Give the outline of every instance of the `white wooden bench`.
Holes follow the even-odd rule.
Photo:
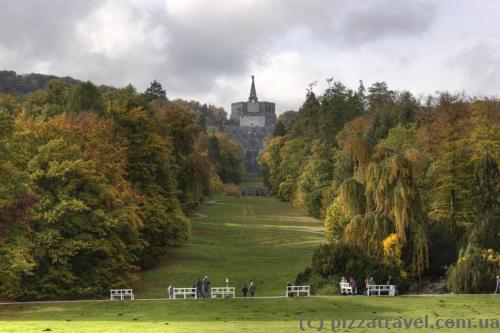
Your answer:
[[[197,292],[196,288],[173,288],[173,299],[176,299],[178,295],[179,296],[183,296],[184,300],[185,299],[189,297],[197,299]]]
[[[110,290],[110,300],[114,300],[117,298],[121,299],[119,300],[123,300],[127,297],[131,299],[129,300],[134,300],[134,298],[133,289],[112,289],[114,290]]]
[[[305,294],[305,296],[310,296],[310,286],[287,286],[286,291],[286,297],[288,297],[294,294],[296,294],[296,296],[300,296],[301,292],[303,294]]]
[[[376,294],[380,297],[381,293],[386,293],[390,296],[395,296],[395,293],[396,289],[394,285],[368,285],[367,288],[367,293],[368,295],[372,295]]]
[[[341,293],[343,295],[353,294],[352,288],[350,284],[346,282],[341,282],[339,283],[340,287]]]
[[[215,287],[211,288],[211,297],[214,298],[220,297],[223,298],[235,298],[235,287]]]

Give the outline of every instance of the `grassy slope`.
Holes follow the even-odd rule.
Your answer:
[[[322,315],[325,320],[340,319],[404,318],[413,320],[428,314],[431,323],[437,318],[447,319],[464,318],[471,319],[474,325],[479,318],[499,319],[500,315],[500,297],[493,295],[475,296],[405,297],[341,297],[274,299],[243,299],[206,301],[202,300],[101,302],[42,305],[0,305],[0,333],[21,333],[40,332],[49,328],[52,332],[73,333],[114,332],[139,332],[143,333],[158,332],[265,332],[281,333],[300,332],[299,317],[303,314],[303,319],[318,320]],[[340,332],[384,332],[384,330],[367,329],[351,329]],[[493,329],[470,330],[461,329],[460,332],[498,332]],[[430,328],[426,330],[411,329],[412,332],[436,332]],[[305,332],[317,332],[317,329],[309,329],[306,325]],[[453,332],[458,330],[442,329],[438,332]],[[323,331],[331,331],[327,326]],[[393,329],[390,331],[407,331]],[[318,321],[313,323],[317,327]]]
[[[263,181],[261,177],[259,175],[255,174],[245,174],[243,177],[240,187],[244,188],[255,187],[264,187]]]
[[[311,232],[321,230],[321,223],[292,208],[289,204],[280,202],[270,197],[217,197],[214,203],[206,203],[201,208],[200,213],[208,216],[193,219],[193,237],[190,243],[172,250],[167,258],[155,268],[141,274],[141,281],[134,287],[139,297],[166,297],[166,289],[171,282],[177,287],[189,287],[199,277],[208,275],[212,287],[225,285],[225,279],[229,278],[232,285],[240,289],[243,282],[255,281],[258,295],[283,295],[287,281],[294,281],[297,273],[310,263],[312,251],[323,240],[322,236]]]
[[[121,332],[228,332],[301,332],[298,321],[300,314],[304,313],[304,319],[318,319],[321,314],[326,319],[351,318],[414,318],[428,314],[432,320],[438,318],[499,318],[500,296],[387,297],[323,297],[322,298],[206,300],[93,302],[45,304],[0,305],[0,333],[25,333],[46,331],[66,333]],[[289,205],[270,198],[254,197],[238,198],[216,198],[221,204],[205,204],[200,211],[209,217],[195,219],[193,226],[193,239],[191,243],[175,249],[164,263],[160,263],[157,268],[142,274],[142,280],[134,287],[141,297],[165,297],[165,286],[171,282],[179,286],[189,286],[196,277],[208,274],[214,286],[223,284],[226,277],[230,278],[233,285],[239,286],[242,282],[252,279],[257,283],[259,295],[282,295],[284,283],[295,278],[296,273],[309,263],[312,250],[322,240],[320,236],[302,231],[320,230],[320,222],[311,219],[292,209]],[[342,332],[363,332],[362,328],[341,331]],[[410,330],[416,332],[434,332],[430,330]],[[482,329],[481,333],[499,331]],[[384,331],[368,329],[368,333]],[[439,332],[452,332],[457,330],[439,330]],[[308,332],[319,331],[305,327]]]

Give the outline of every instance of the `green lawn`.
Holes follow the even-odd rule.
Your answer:
[[[248,197],[217,197],[202,206],[200,210],[201,217],[193,219],[192,231],[193,235],[191,242],[171,250],[168,257],[155,268],[141,274],[141,279],[134,288],[139,297],[150,298],[166,297],[166,289],[171,282],[177,287],[190,287],[197,278],[208,275],[212,287],[225,286],[225,279],[229,278],[230,284],[239,290],[244,282],[254,281],[257,288],[257,295],[283,295],[287,281],[294,282],[296,275],[310,263],[312,252],[323,239],[321,233],[322,223],[294,209],[287,203],[283,203],[269,197]]]
[[[318,332],[319,318],[323,317],[325,321],[324,332],[331,331],[331,319],[400,319],[413,320],[429,316],[429,329],[410,329],[411,332],[499,332],[495,328],[475,330],[471,329],[447,329],[435,330],[430,327],[437,319],[470,319],[472,325],[478,325],[480,319],[500,319],[500,296],[484,295],[482,296],[390,297],[340,297],[303,298],[211,300],[141,301],[126,301],[32,305],[0,305],[0,333],[26,333],[48,331],[61,333],[128,332],[219,332],[245,332],[280,333],[301,332],[298,319],[313,320],[312,325],[316,329],[308,328],[306,320],[303,327],[306,332]],[[338,332],[387,332],[383,329],[339,329]],[[394,328],[390,331],[407,331]]]
[[[242,179],[242,184],[241,182],[240,187],[244,187],[242,188],[249,187],[262,187],[264,186],[262,178],[260,175],[256,174],[250,174],[248,173],[244,175]]]
[[[477,325],[479,318],[500,319],[500,295],[472,296],[344,297],[278,298],[195,300],[103,301],[59,303],[0,305],[0,333],[56,332],[61,333],[190,332],[215,332],[219,333],[248,332],[278,333],[302,332],[298,319],[312,320],[310,329],[304,321],[304,332],[318,332],[319,318],[325,318],[323,331],[331,331],[331,319],[397,319],[416,320],[428,314],[430,325],[437,319],[470,319],[472,325]],[[257,284],[257,295],[283,295],[286,282],[294,280],[297,273],[310,263],[312,252],[324,238],[318,233],[321,229],[321,223],[295,210],[289,205],[268,197],[243,197],[239,198],[219,197],[201,206],[199,217],[193,221],[193,238],[190,243],[173,249],[168,257],[155,268],[141,274],[141,279],[134,287],[137,297],[148,298],[162,298],[166,296],[166,288],[170,282],[179,287],[188,287],[198,278],[208,274],[213,286],[223,286],[226,276],[238,290],[242,283],[252,280]],[[344,329],[336,332],[388,332],[384,329]],[[475,330],[461,328],[458,332],[499,332],[497,328]],[[421,329],[412,328],[411,332],[435,332],[433,328]],[[458,329],[442,329],[437,332],[454,332]],[[394,328],[390,331],[402,331]]]

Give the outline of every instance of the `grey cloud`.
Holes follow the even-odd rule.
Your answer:
[[[187,24],[165,14],[163,21],[170,38],[167,53],[169,72],[177,78],[176,83],[183,85],[184,77],[189,85],[178,88],[197,90],[209,88],[212,84],[213,79],[222,74],[226,76],[239,75],[247,70],[250,61],[257,62],[271,52],[275,51],[273,43],[284,36],[288,30],[299,25],[310,25],[318,21],[322,21],[322,16],[330,16],[328,8],[333,2],[316,1],[269,1],[261,2],[250,8],[241,8],[229,13],[216,10],[207,14],[203,12],[194,13],[194,19]]]
[[[93,0],[85,1],[68,1],[60,0],[44,1],[36,0],[32,1],[26,0],[11,1],[7,0],[1,0],[0,5],[0,45],[19,56],[18,60],[27,63],[31,61],[46,59],[51,59],[55,61],[71,53],[76,53],[80,50],[72,48],[74,37],[75,22],[85,17],[95,9],[98,2]]]
[[[49,73],[60,75],[71,75],[81,79],[89,79],[99,83],[121,86],[131,83],[142,91],[153,78],[160,80],[171,96],[216,96],[217,100],[229,102],[242,97],[230,88],[217,86],[217,79],[224,78],[235,81],[252,71],[251,64],[265,69],[271,57],[283,51],[296,52],[303,66],[309,66],[317,73],[330,65],[326,57],[319,58],[327,63],[315,64],[315,54],[334,54],[344,52],[345,57],[356,57],[357,48],[363,48],[363,56],[371,57],[382,51],[393,63],[395,55],[387,53],[383,42],[390,41],[392,47],[405,48],[416,37],[427,41],[423,35],[432,30],[440,13],[435,1],[402,1],[398,0],[368,1],[283,0],[247,2],[227,5],[205,0],[190,10],[186,17],[173,16],[167,11],[165,1],[144,2],[128,0],[16,0],[0,0],[0,69],[11,69],[21,72],[32,71],[36,62],[45,62]],[[125,52],[112,55],[97,51],[90,52],[85,40],[77,37],[77,25],[94,17],[95,13],[106,5],[127,7],[133,18],[128,27],[137,32],[140,38],[131,42],[132,47]],[[498,62],[498,56],[492,57],[499,46],[494,46],[487,56],[475,49],[462,53],[455,63],[473,76],[476,58],[482,56],[485,63]],[[482,71],[498,85],[498,68],[484,65]],[[90,24],[89,31],[104,36],[99,26]],[[311,78],[303,78],[304,85],[296,88],[300,95]],[[409,62],[414,59],[413,55],[402,52],[401,56],[409,57]],[[301,31],[300,37],[294,36],[294,31]],[[9,51],[2,58],[2,50]],[[477,76],[476,82],[484,82]],[[384,79],[384,71],[379,76]],[[246,86],[243,97],[247,95]]]
[[[463,80],[463,86],[473,91],[499,96],[500,94],[500,44],[494,45],[483,41],[475,45],[464,50],[454,57],[450,59],[450,64],[454,67],[461,71]]]
[[[410,32],[423,26],[416,19],[422,6],[400,5],[393,3],[376,8],[369,7],[362,10],[352,10],[350,2],[313,0],[307,1],[289,1],[283,0],[258,2],[250,6],[235,6],[231,12],[213,6],[194,11],[187,22],[168,14],[163,4],[158,3],[146,10],[138,3],[128,5],[137,21],[144,23],[143,28],[149,30],[160,29],[166,32],[168,42],[158,49],[150,48],[147,40],[136,50],[117,58],[109,59],[107,55],[83,52],[81,42],[75,39],[75,25],[90,15],[104,3],[96,1],[69,1],[57,0],[48,2],[23,0],[19,1],[3,1],[0,17],[0,45],[17,54],[16,69],[21,71],[35,61],[46,61],[52,65],[48,68],[58,74],[78,75],[104,83],[123,85],[128,81],[143,86],[153,78],[166,81],[167,88],[189,94],[210,90],[216,78],[221,76],[234,77],[246,72],[251,61],[257,63],[276,50],[277,41],[283,38],[290,30],[301,27],[309,30],[311,38],[323,39],[331,30],[335,16],[341,13],[347,13],[347,17],[333,34],[351,36],[358,42],[374,37],[369,33],[388,34],[392,29]],[[410,19],[398,19],[401,12],[410,12]],[[305,47],[312,40],[303,42]],[[375,30],[371,24],[380,26]]]
[[[390,37],[396,38],[409,37],[421,34],[430,28],[436,16],[435,7],[435,3],[419,1],[405,1],[392,0],[388,1],[374,1],[366,2],[367,5],[362,8],[355,8],[350,10],[340,19],[338,32],[344,43],[357,45],[361,44],[374,42],[383,38]]]

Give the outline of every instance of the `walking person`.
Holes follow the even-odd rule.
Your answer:
[[[287,282],[287,296],[289,297],[293,297],[293,294],[291,289],[292,289],[291,287],[291,283],[289,282]]]
[[[349,283],[351,287],[352,291],[352,294],[353,296],[357,294],[357,287],[356,280],[351,276],[349,279]]]
[[[250,282],[249,290],[250,292],[250,296],[252,297],[256,296],[255,295],[256,288],[253,282]]]
[[[248,288],[245,283],[244,283],[241,290],[242,294],[243,297],[247,297],[248,289]]]
[[[206,298],[206,299],[210,298],[210,288],[209,290],[210,283],[208,279],[208,276],[205,276],[203,282],[204,298]]]
[[[500,276],[496,276],[496,287],[495,294],[499,293],[500,291]]]

